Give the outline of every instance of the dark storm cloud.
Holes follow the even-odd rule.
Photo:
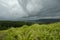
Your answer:
[[[24,19],[32,19],[33,20],[33,19],[35,20],[40,18],[52,18],[53,16],[54,18],[56,17],[56,18],[59,18],[60,17],[60,0],[0,0],[0,21],[1,19],[5,19],[5,20],[8,19],[8,20],[22,20],[23,19],[24,20]],[[25,18],[23,19],[23,18]]]

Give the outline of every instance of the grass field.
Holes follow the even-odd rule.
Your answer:
[[[24,25],[22,27],[18,27],[16,28],[12,27],[6,30],[0,30],[0,40],[60,40],[60,22],[56,23],[46,24],[40,24],[42,25],[38,24],[34,24],[30,26]]]

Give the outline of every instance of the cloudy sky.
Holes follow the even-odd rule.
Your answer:
[[[42,18],[59,18],[60,16],[60,0],[0,0],[0,20],[23,20],[21,19],[25,20],[23,19],[27,20],[25,19],[34,20]]]

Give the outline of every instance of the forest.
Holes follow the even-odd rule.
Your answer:
[[[9,29],[7,28],[16,27],[20,27],[24,25],[28,25],[29,26],[35,23],[31,22],[27,22],[23,21],[0,21],[0,30]]]

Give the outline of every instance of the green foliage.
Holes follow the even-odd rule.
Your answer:
[[[33,24],[32,22],[28,22],[20,21],[0,21],[0,30],[4,30],[9,28],[12,27],[20,27],[24,25],[28,25],[29,26]]]
[[[21,27],[15,28],[13,28],[13,27],[7,30],[0,31],[0,33],[3,33],[1,34],[5,36],[1,38],[3,39],[0,38],[2,40],[60,40],[60,23],[53,23],[51,24],[44,24],[40,25],[38,24],[34,24],[30,26],[25,25]],[[0,35],[0,37],[1,37],[1,36]]]

